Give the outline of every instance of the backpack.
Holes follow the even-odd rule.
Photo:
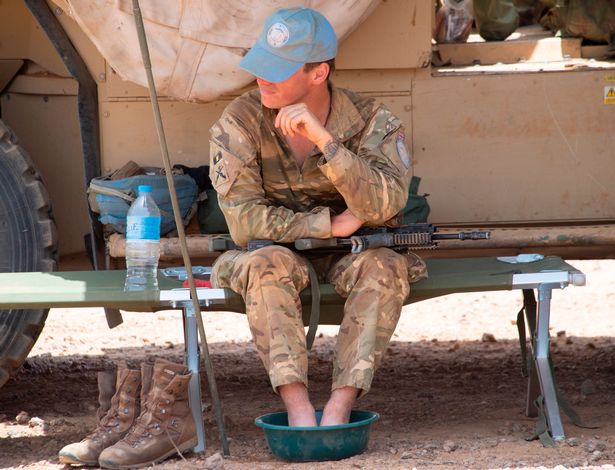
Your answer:
[[[152,196],[161,212],[161,236],[176,229],[171,200],[165,174],[145,174],[114,180],[110,179],[110,175],[92,179],[88,189],[88,198],[91,210],[99,215],[99,220],[102,224],[110,226],[114,231],[124,234],[126,230],[126,218],[129,207],[136,198],[139,185],[150,185],[152,189]],[[178,174],[173,176],[182,218],[185,226],[195,213],[198,193],[198,187],[196,183],[190,176],[183,174]],[[159,173],[160,169],[154,169]]]

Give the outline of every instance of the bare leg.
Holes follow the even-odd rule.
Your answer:
[[[348,423],[351,411],[357,397],[359,389],[350,386],[334,389],[324,409],[320,424],[322,426],[342,424]]]
[[[303,383],[297,382],[289,384],[278,386],[278,391],[287,409],[289,426],[316,426],[315,410],[309,399],[307,388]]]

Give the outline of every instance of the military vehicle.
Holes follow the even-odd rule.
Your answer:
[[[606,45],[584,45],[581,39],[558,37],[538,26],[520,28],[505,41],[485,42],[473,34],[466,43],[435,44],[431,37],[436,11],[432,0],[368,0],[353,2],[307,2],[335,17],[334,26],[343,33],[333,81],[382,101],[405,122],[415,175],[422,177],[421,192],[429,193],[430,221],[444,228],[480,227],[492,231],[492,239],[464,245],[449,244],[429,255],[545,253],[571,258],[613,258],[615,248],[615,62],[605,59]],[[94,267],[102,269],[101,252],[121,257],[121,236],[111,249],[100,238],[95,215],[88,211],[86,189],[91,178],[121,167],[130,160],[144,166],[162,166],[143,72],[136,42],[122,42],[134,35],[129,1],[39,0],[0,0],[0,272],[65,270],[79,253],[90,252]],[[162,112],[173,162],[193,167],[208,164],[208,129],[231,99],[252,85],[236,64],[259,32],[265,15],[278,8],[300,2],[224,2],[204,1],[165,2],[142,0],[156,79],[160,86]],[[0,386],[22,364],[45,323],[47,310],[15,313],[9,310],[0,312]]]

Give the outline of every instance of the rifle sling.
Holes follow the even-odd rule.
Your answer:
[[[320,290],[318,276],[311,262],[306,259],[304,259],[307,265],[310,280],[311,294],[311,308],[309,324],[306,340],[307,349],[311,350],[319,323],[320,311]]]

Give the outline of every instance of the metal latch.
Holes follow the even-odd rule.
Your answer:
[[[186,268],[182,266],[183,267],[169,267],[162,269],[162,273],[167,277],[177,278],[180,281],[185,281],[188,277]],[[192,266],[192,274],[194,278],[199,279],[203,279],[208,280],[211,274],[212,268],[208,266]]]

